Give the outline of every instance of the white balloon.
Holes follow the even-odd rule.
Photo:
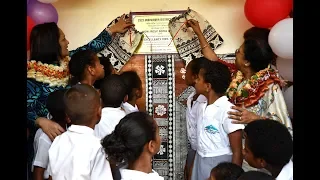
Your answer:
[[[287,108],[290,118],[293,118],[293,85],[289,87],[283,92],[284,99],[286,103]]]
[[[276,67],[279,72],[280,76],[285,80],[287,80],[293,82],[293,59],[284,59],[280,57],[279,56],[276,60]]]
[[[38,0],[39,2],[44,3],[53,3],[59,1],[57,0]]]
[[[293,18],[287,18],[280,21],[274,25],[271,29],[269,34],[268,39],[269,44],[273,51],[276,55],[285,59],[293,59]]]

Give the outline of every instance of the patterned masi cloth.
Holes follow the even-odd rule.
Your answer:
[[[192,29],[187,27],[185,23],[188,20],[193,19],[198,21],[201,29],[207,41],[211,47],[214,50],[223,44],[223,39],[216,31],[211,24],[198,13],[188,7],[187,11],[177,16],[172,18],[169,22],[169,31],[173,39],[173,43],[174,43],[181,58],[188,64],[192,59],[202,57],[203,55],[201,51],[200,43],[198,38]]]
[[[133,27],[124,33],[117,33],[113,38],[110,44],[109,44],[101,51],[98,54],[99,57],[102,56],[109,58],[111,63],[116,70],[119,71],[126,63],[132,56],[135,50],[136,50],[140,43],[143,37],[143,33],[138,31]],[[109,28],[119,21],[118,20],[122,17],[119,16],[110,23],[107,27]],[[124,17],[129,18],[129,16],[127,13]]]

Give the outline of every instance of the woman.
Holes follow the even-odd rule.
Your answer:
[[[98,36],[87,44],[72,51],[68,52],[68,46],[69,42],[66,38],[62,30],[54,23],[47,23],[36,25],[32,30],[30,37],[31,48],[30,49],[30,57],[31,61],[27,61],[28,65],[27,94],[27,113],[28,111],[27,119],[31,122],[33,129],[35,129],[34,122],[41,127],[52,141],[55,137],[63,132],[63,129],[58,124],[41,117],[46,117],[48,113],[47,109],[45,106],[47,97],[49,93],[62,88],[66,88],[69,80],[69,71],[68,67],[69,59],[76,51],[89,49],[97,53],[103,49],[112,39],[112,37],[117,33],[122,33],[126,31],[126,29],[134,25],[128,19],[124,19],[124,14],[121,19],[112,27],[104,29]]]
[[[157,154],[160,148],[160,139],[159,130],[158,126],[156,122],[152,117],[147,114],[143,112],[132,112],[121,119],[119,123],[111,134],[102,139],[102,145],[108,157],[110,164],[127,164],[127,167],[120,168],[121,180],[164,180],[164,178],[158,175],[159,174],[152,169],[152,160],[153,156]]]
[[[199,39],[203,55],[207,58],[214,61],[219,61],[229,66],[229,68],[233,75],[232,77],[232,81],[226,93],[231,102],[236,105],[232,108],[238,111],[234,112],[229,112],[231,118],[235,120],[233,123],[244,124],[260,119],[272,119],[280,122],[286,126],[292,135],[292,125],[283,96],[281,89],[281,82],[276,71],[270,68],[269,67],[275,56],[267,40],[268,34],[265,29],[256,29],[245,32],[244,39],[244,43],[235,51],[236,57],[235,64],[226,63],[218,58],[215,52],[211,49],[202,33],[197,21],[193,20],[188,20],[187,25],[192,28],[197,35]]]
[[[266,39],[267,36],[265,32],[261,32],[260,34],[255,36],[249,33],[244,34],[245,40],[241,47],[235,51],[236,56],[235,65],[220,60],[208,44],[201,31],[197,21],[189,19],[188,24],[194,31],[197,35],[199,39],[203,54],[207,58],[214,61],[217,60],[229,66],[229,68],[233,74],[233,79],[227,91],[227,95],[232,103],[238,106],[233,108],[239,111],[235,113],[230,112],[231,118],[238,120],[233,123],[247,124],[252,121],[263,118],[263,119],[270,118],[279,121],[292,131],[291,121],[288,114],[287,109],[280,86],[280,80],[276,71],[270,68],[269,65],[274,58],[274,54]]]
[[[27,115],[28,127],[30,131],[31,144],[37,128],[34,124],[38,124],[49,137],[53,140],[55,136],[61,134],[64,130],[58,124],[43,117],[46,117],[48,113],[46,106],[46,101],[49,94],[54,91],[60,89],[67,88],[67,84],[69,80],[69,72],[68,67],[69,59],[76,51],[89,49],[95,52],[99,52],[111,41],[113,34],[125,32],[127,28],[134,25],[123,16],[115,25],[102,31],[96,38],[85,45],[69,52],[68,47],[69,42],[66,38],[62,30],[54,23],[37,24],[32,30],[30,36],[30,61],[27,61]],[[32,147],[29,153],[30,157],[29,160],[32,160]]]

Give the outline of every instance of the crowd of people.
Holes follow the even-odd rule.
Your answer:
[[[108,59],[97,55],[112,39],[115,33],[122,33],[135,24],[123,16],[114,26],[105,29],[93,40],[86,45],[69,52],[68,47],[69,43],[61,29],[54,23],[37,24],[32,30],[30,38],[30,58],[27,62],[27,89],[28,159],[27,166],[28,178],[37,180],[44,179],[62,180],[81,179],[121,179],[125,180],[134,179],[165,179],[152,169],[152,157],[159,152],[161,142],[158,125],[154,119],[137,106],[136,101],[142,97],[142,82],[136,71],[116,72]],[[186,85],[194,87],[196,91],[188,97],[186,119],[188,140],[191,144],[185,164],[185,180],[235,180],[264,179],[293,180],[292,149],[293,136],[291,123],[282,93],[281,79],[276,70],[271,68],[270,64],[276,57],[268,43],[269,30],[255,27],[248,29],[244,34],[244,43],[235,51],[236,57],[235,64],[223,62],[208,45],[197,21],[188,19],[187,24],[198,36],[204,57],[194,59],[186,65]]]

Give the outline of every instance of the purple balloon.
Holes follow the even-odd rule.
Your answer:
[[[27,5],[29,2],[29,0],[27,0]]]
[[[34,21],[37,24],[41,24],[47,22],[53,22],[57,23],[58,21],[58,15],[57,11],[53,5],[51,4],[42,3],[37,1],[33,1],[31,0],[27,7],[27,15],[31,17]]]

